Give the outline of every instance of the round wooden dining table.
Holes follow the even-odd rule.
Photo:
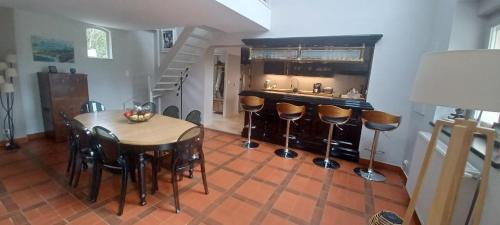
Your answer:
[[[130,152],[137,154],[138,178],[138,183],[140,195],[140,205],[146,205],[146,190],[144,169],[145,165],[144,154],[147,151],[159,150],[164,151],[168,151],[174,148],[178,138],[187,130],[197,125],[187,121],[161,115],[156,115],[146,122],[134,123],[125,118],[122,111],[116,110],[109,110],[100,112],[86,113],[78,115],[74,118],[80,122],[86,127],[91,129],[95,126],[101,126],[107,128],[117,136],[123,148]]]

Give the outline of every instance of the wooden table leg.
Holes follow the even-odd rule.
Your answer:
[[[146,191],[145,176],[144,167],[145,169],[144,152],[142,152],[138,154],[138,156],[139,182],[138,181],[140,196],[141,202],[139,203],[143,206],[146,205]]]

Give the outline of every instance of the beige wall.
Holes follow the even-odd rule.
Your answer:
[[[336,74],[332,77],[316,77],[308,76],[286,75],[264,74],[262,62],[252,62],[249,81],[250,81],[249,89],[259,90],[264,88],[264,80],[274,80],[277,84],[277,88],[290,88],[291,80],[294,78],[299,81],[299,89],[306,91],[313,91],[313,83],[322,83],[322,87],[332,87],[336,95],[344,94],[353,88],[360,90],[363,84],[366,87],[367,80],[365,76],[349,75]]]

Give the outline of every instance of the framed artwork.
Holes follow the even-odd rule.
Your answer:
[[[175,29],[161,29],[159,35],[160,46],[160,50],[163,52],[167,52],[169,49],[173,47],[175,40]]]
[[[33,59],[34,61],[49,62],[74,63],[74,46],[72,42],[50,38],[46,38],[38,36],[31,36]]]

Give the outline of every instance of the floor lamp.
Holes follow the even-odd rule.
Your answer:
[[[5,146],[7,150],[11,150],[19,148],[19,147],[15,141],[15,134],[13,116],[14,92],[14,78],[18,75],[16,70],[14,66],[16,62],[16,55],[12,54],[8,54],[6,60],[7,68],[4,69],[5,73],[5,77],[0,78],[1,83],[0,86],[0,103],[6,114],[3,121],[5,134],[8,140]],[[5,100],[3,99],[5,95]]]
[[[500,81],[500,50],[465,50],[463,51],[453,51],[430,53],[423,56],[414,85],[411,100],[415,102],[428,104],[463,108],[477,110],[500,111],[500,99],[498,93]],[[447,225],[451,223],[455,204],[473,138],[477,134],[484,136],[487,143],[477,197],[473,207],[471,220],[473,225],[479,225],[486,195],[495,134],[493,129],[480,127],[474,119],[457,119],[453,120],[437,120],[426,152],[408,208],[404,217],[404,225],[409,225],[424,181],[432,154],[435,148],[438,137],[444,127],[451,127],[451,132],[447,152],[444,158],[437,186],[425,225]]]

